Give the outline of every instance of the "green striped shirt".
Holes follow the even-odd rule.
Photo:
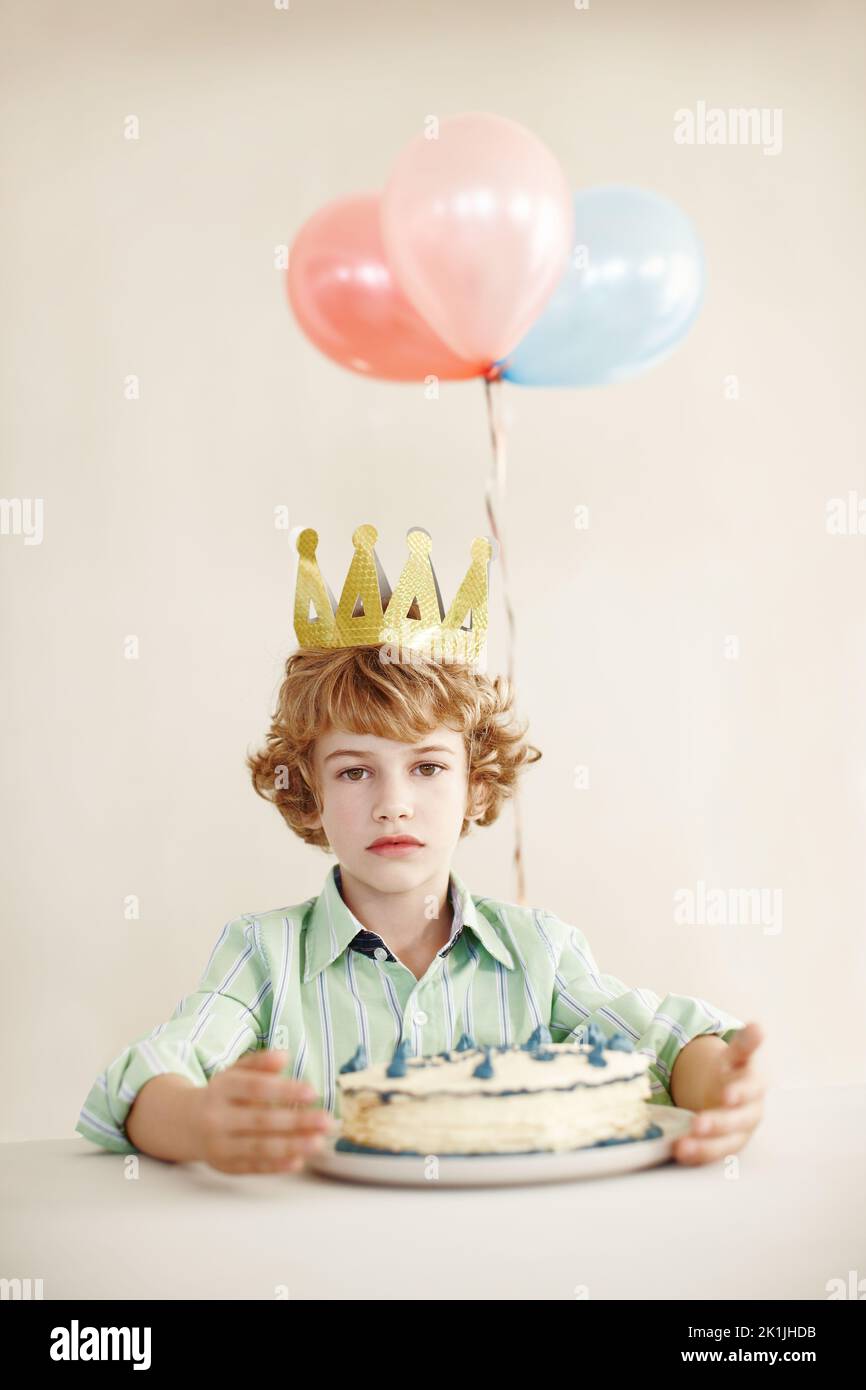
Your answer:
[[[653,1102],[671,1104],[670,1075],[679,1049],[698,1034],[715,1033],[727,1041],[744,1023],[701,999],[629,987],[612,975],[600,973],[584,933],[546,911],[472,895],[452,868],[449,886],[454,913],[450,939],[418,980],[377,934],[364,928],[341,897],[339,864],[330,867],[321,894],[296,905],[238,917],[224,926],[195,992],[180,1000],[170,1020],[124,1049],[93,1083],[75,1127],[86,1139],[117,1152],[138,1152],[124,1131],[125,1118],[142,1085],[158,1074],[177,1073],[199,1085],[249,1051],[264,1047],[288,1049],[287,1074],[313,1085],[326,1109],[339,1116],[338,1072],[363,1043],[369,1063],[390,1061],[396,1047],[407,1039],[411,1055],[428,1055],[455,1047],[464,1031],[479,1045],[499,1046],[524,1042],[539,1024],[548,1025],[553,1041],[580,1040],[591,1022],[607,1037],[619,1031],[651,1059],[649,1076]]]

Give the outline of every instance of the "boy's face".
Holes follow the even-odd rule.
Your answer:
[[[463,734],[441,725],[412,744],[332,728],[316,740],[313,757],[322,812],[320,824],[337,859],[355,876],[384,891],[397,891],[422,883],[450,863],[467,810],[468,780],[467,758]],[[401,853],[377,853],[369,848],[378,838],[396,835],[414,836],[421,845]]]

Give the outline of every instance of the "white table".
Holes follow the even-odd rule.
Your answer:
[[[590,1181],[480,1190],[399,1189],[347,1184],[311,1174],[226,1176],[201,1164],[175,1165],[141,1156],[137,1179],[125,1178],[127,1158],[98,1150],[82,1138],[1,1145],[0,1276],[43,1280],[43,1298],[208,1299],[573,1299],[582,1285],[589,1299],[827,1299],[827,1280],[866,1276],[866,1086],[768,1091],[764,1123],[739,1155],[739,1177],[727,1177],[724,1161],[694,1168],[671,1163],[641,1172]]]

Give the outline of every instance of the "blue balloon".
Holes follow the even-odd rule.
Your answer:
[[[516,347],[499,361],[504,379],[526,386],[589,386],[619,381],[634,376],[667,356],[687,333],[702,306],[704,290],[704,253],[692,222],[678,206],[647,190],[614,185],[583,190],[574,195],[575,233],[571,261],[545,309]]]

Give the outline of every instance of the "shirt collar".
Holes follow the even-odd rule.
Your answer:
[[[306,917],[304,934],[305,950],[304,982],[307,983],[355,943],[359,946],[378,938],[361,924],[344,901],[338,885],[340,877],[339,863],[329,868],[322,891],[313,902]],[[509,969],[515,968],[513,958],[495,928],[478,911],[465,883],[452,867],[449,883],[455,913],[451,937],[442,954],[447,953],[453,946],[464,928],[468,928],[489,954]]]

